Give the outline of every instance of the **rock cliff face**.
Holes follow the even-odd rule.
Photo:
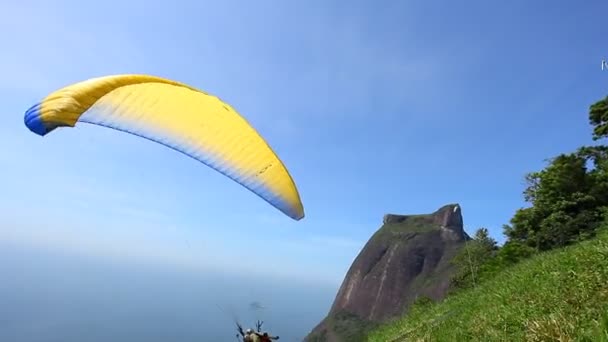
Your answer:
[[[382,226],[371,238],[356,258],[348,271],[327,317],[307,336],[306,341],[338,341],[353,342],[359,340],[359,336],[367,329],[378,323],[404,314],[412,303],[420,296],[425,296],[436,300],[443,299],[448,289],[453,268],[450,262],[469,237],[464,231],[460,205],[451,203],[431,214],[421,215],[398,215],[388,214],[384,216]]]

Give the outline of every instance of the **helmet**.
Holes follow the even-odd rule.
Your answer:
[[[246,330],[247,335],[248,334],[251,334],[253,332],[252,329],[251,330],[250,328]]]

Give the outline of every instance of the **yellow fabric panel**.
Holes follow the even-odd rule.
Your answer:
[[[305,216],[298,191],[289,173],[281,161],[266,142],[245,119],[230,106],[219,99],[184,84],[156,77],[143,75],[120,75],[92,79],[63,88],[47,96],[37,109],[40,120],[49,132],[56,127],[73,126],[79,121],[102,125],[141,136],[168,146],[201,161],[243,185],[297,221]]]

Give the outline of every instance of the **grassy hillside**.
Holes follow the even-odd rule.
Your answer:
[[[437,304],[424,304],[416,306],[403,318],[375,330],[368,336],[368,340],[381,342],[394,341],[587,341],[608,342],[608,233],[604,230],[597,238],[564,248],[543,253],[504,270],[495,277],[469,290],[464,290]]]

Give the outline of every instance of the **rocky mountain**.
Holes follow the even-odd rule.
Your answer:
[[[450,204],[442,207],[433,213],[421,215],[400,215],[388,214],[384,216],[382,226],[371,238],[353,262],[338,292],[334,302],[326,318],[306,337],[305,341],[352,342],[358,341],[365,332],[379,323],[404,314],[412,303],[422,295],[435,300],[441,299],[446,295],[454,268],[450,262],[469,237],[464,231],[461,210],[459,204]]]

